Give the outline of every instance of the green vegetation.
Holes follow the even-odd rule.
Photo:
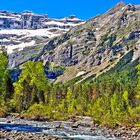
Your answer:
[[[0,116],[4,116],[8,113],[20,113],[21,116],[27,117],[36,120],[42,120],[46,119],[53,120],[63,120],[67,119],[72,115],[85,115],[90,116],[97,122],[103,125],[115,126],[121,124],[123,125],[140,126],[140,66],[137,62],[129,63],[132,61],[124,61],[127,59],[123,57],[121,63],[118,63],[115,68],[93,80],[83,83],[76,84],[74,83],[82,77],[78,77],[65,84],[53,84],[48,81],[45,74],[44,69],[42,62],[32,62],[30,61],[24,64],[23,64],[21,73],[18,81],[12,84],[10,78],[9,70],[7,68],[7,59],[6,54],[1,53],[0,56]],[[125,57],[129,57],[130,54]]]
[[[47,71],[50,72],[62,72],[62,74],[64,70],[65,72],[65,67],[61,66],[58,65],[52,62],[50,64],[49,62],[46,66]]]
[[[102,39],[102,43],[98,46],[102,46],[104,48],[110,47],[114,44],[113,43],[116,39],[116,35],[114,34],[109,35],[109,33],[105,34],[103,37],[102,35],[101,41]]]
[[[72,85],[81,80],[82,80],[82,76],[78,76],[68,81],[66,84],[68,86]]]
[[[7,109],[7,105],[9,102],[10,97],[11,99],[11,95],[13,91],[13,88],[9,73],[9,69],[8,71],[7,68],[8,61],[7,57],[5,53],[0,53],[0,116],[5,116],[6,112],[8,108]]]
[[[14,101],[13,101],[15,109],[19,112],[21,112],[21,111],[29,108],[32,104],[37,103],[44,102],[45,98],[44,96],[44,92],[45,92],[47,87],[47,83],[46,76],[45,76],[43,64],[40,62],[32,62],[30,61],[26,63],[22,66],[24,67],[18,81],[15,83],[14,84],[15,92],[13,98]]]

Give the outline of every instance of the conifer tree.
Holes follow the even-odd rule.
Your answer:
[[[23,109],[27,109],[34,103],[45,102],[44,92],[45,92],[47,86],[47,82],[46,77],[44,72],[44,68],[42,63],[40,62],[33,62],[29,61],[23,65],[23,69],[18,81],[14,84],[15,90],[14,98],[15,102],[17,105],[17,110],[20,111]]]

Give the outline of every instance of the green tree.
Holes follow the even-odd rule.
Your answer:
[[[44,68],[43,64],[40,62],[33,62],[29,61],[23,65],[23,69],[21,75],[19,76],[19,80],[14,84],[15,90],[14,98],[15,104],[17,108],[18,111],[20,111],[24,109],[26,110],[27,109],[34,103],[38,103],[43,102],[43,103],[45,102],[44,93],[46,91],[47,85],[46,74],[45,76]]]
[[[0,103],[1,105],[5,103],[5,102],[9,97],[7,96],[11,94],[9,93],[13,91],[12,84],[10,77],[9,70],[7,68],[8,63],[8,59],[5,53],[0,53]]]
[[[123,95],[121,96],[123,97],[125,110],[129,113],[129,112],[131,109],[129,101],[129,96],[128,91],[124,91]]]
[[[104,118],[107,114],[110,114],[110,98],[108,94],[103,95],[105,96],[99,97],[98,98],[93,105],[92,111],[92,115],[94,119],[100,122],[103,122]]]
[[[0,116],[3,116],[1,117],[5,116],[6,113],[8,108],[7,109],[7,105],[11,97],[13,92],[13,88],[10,76],[9,70],[7,68],[8,62],[8,58],[5,50],[3,46],[0,50]]]
[[[140,100],[140,63],[137,67],[138,72],[137,73],[138,77],[137,90],[136,98],[139,100]],[[138,103],[140,103],[139,101]]]

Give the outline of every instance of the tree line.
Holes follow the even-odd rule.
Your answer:
[[[51,83],[47,80],[42,62],[35,62],[29,61],[23,64],[21,73],[17,81],[13,83],[10,77],[10,71],[7,67],[8,61],[6,54],[0,53],[0,116],[5,116],[9,113],[18,113],[22,116],[30,118],[36,120],[46,119],[53,120],[65,120],[69,118],[74,115],[91,116],[93,120],[101,124],[114,126],[122,124],[127,125],[133,125],[140,126],[140,66],[127,68],[120,71],[106,73],[91,81],[84,83],[80,84],[55,84]]]

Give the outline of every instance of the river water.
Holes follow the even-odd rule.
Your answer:
[[[4,118],[0,118],[0,129],[6,130],[8,131],[12,131],[12,130],[28,132],[37,133],[43,133],[47,134],[51,136],[54,136],[65,139],[80,140],[118,140],[118,139],[112,136],[113,137],[107,136],[103,136],[102,132],[101,131],[97,129],[93,131],[91,131],[91,128],[87,126],[80,126],[76,128],[72,128],[72,122],[68,121],[63,121],[45,122],[31,121],[19,119],[11,119],[13,118],[8,119]]]

